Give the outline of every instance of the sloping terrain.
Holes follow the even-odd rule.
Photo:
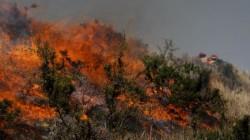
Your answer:
[[[149,52],[145,44],[135,39],[129,39],[124,35],[115,31],[112,27],[95,20],[84,24],[66,26],[58,24],[41,22],[29,17],[24,9],[20,9],[15,5],[6,3],[0,6],[0,131],[0,139],[110,139],[124,139],[128,137],[136,139],[146,139],[145,137],[152,139],[166,139],[173,134],[185,135],[183,131],[193,131],[188,137],[193,140],[202,137],[219,138],[216,132],[221,131],[226,125],[232,123],[250,113],[248,108],[250,99],[248,89],[249,79],[230,64],[219,59],[214,65],[208,66],[194,62],[189,62],[174,56],[174,47],[172,41],[166,41],[162,51],[158,53]],[[231,136],[223,133],[224,138],[234,138],[242,135],[237,133]],[[239,129],[243,131],[245,136],[245,126],[239,125]],[[232,131],[239,130],[232,127]],[[199,132],[205,130],[205,134]],[[242,100],[239,104],[238,100]]]

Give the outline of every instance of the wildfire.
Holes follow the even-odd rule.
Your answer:
[[[5,92],[1,92],[0,95],[0,101],[3,101],[1,100],[6,99],[12,102],[13,104],[13,109],[19,109],[21,112],[21,116],[23,121],[43,120],[53,118],[51,117],[55,117],[56,114],[54,109],[47,106],[39,106],[31,104],[26,103],[19,100],[15,97],[17,96],[12,93],[12,92],[7,91]]]
[[[1,17],[1,9],[0,12],[0,93],[0,100],[7,99],[13,102],[13,107],[21,110],[22,115],[22,119],[27,121],[49,119],[56,116],[55,110],[47,105],[37,105],[31,102],[26,102],[19,98],[23,95],[30,97],[34,97],[40,99],[45,99],[47,98],[36,81],[39,76],[40,59],[37,54],[36,42],[39,40],[46,42],[56,50],[56,54],[59,56],[60,51],[67,51],[67,56],[73,60],[79,60],[83,62],[85,66],[80,70],[91,82],[101,87],[105,85],[107,78],[104,69],[104,64],[114,64],[122,48],[120,47],[124,41],[124,37],[122,34],[118,33],[110,26],[108,26],[97,21],[94,21],[75,26],[64,26],[59,24],[39,22],[29,18],[22,11],[21,14],[15,14],[21,11],[17,10],[13,12],[9,9],[6,11],[10,17],[13,14],[20,16],[16,22],[16,19],[12,19],[13,24],[8,21],[8,16]],[[156,120],[171,121],[175,121],[183,127],[188,125],[188,113],[181,108],[171,104],[164,106],[159,103],[159,101],[153,99],[148,102],[143,103],[123,95],[122,95],[117,98],[122,102],[127,102],[129,106],[137,106],[146,115]],[[144,66],[140,58],[141,54],[147,50],[139,41],[125,38],[127,45],[122,59],[124,63],[126,76],[132,78],[144,69]],[[17,25],[21,24],[21,29],[15,28],[17,31],[9,29],[2,29],[5,28]],[[160,89],[170,97],[172,92],[168,89]],[[153,89],[146,89],[146,92],[153,96]],[[80,119],[83,120],[88,120],[88,116],[84,114]],[[168,82],[173,85],[176,81],[172,80]],[[136,81],[138,82],[145,83],[144,79]]]
[[[37,40],[47,41],[50,45],[50,46],[55,48],[57,55],[61,51],[66,50],[69,57],[73,60],[79,60],[84,63],[84,67],[81,71],[87,76],[89,80],[102,87],[105,83],[107,78],[103,66],[106,64],[113,64],[116,60],[123,38],[121,34],[116,32],[110,27],[96,21],[90,22],[83,25],[75,26],[70,26],[66,28],[59,26],[55,26],[51,23],[45,23],[34,21],[29,22],[30,31],[33,31],[30,35],[17,41],[13,42],[12,32],[5,32],[0,30],[1,36],[0,49],[0,85],[2,90],[0,96],[1,99],[7,99],[14,102],[13,106],[20,109],[22,113],[22,119],[25,120],[48,119],[56,115],[54,109],[47,106],[40,106],[25,102],[18,98],[22,95],[44,99],[46,97],[38,85],[34,82],[39,74],[40,60],[36,52],[37,51],[36,44]],[[137,50],[128,47],[124,56],[124,61],[126,65],[128,74],[136,74],[135,71],[140,71],[143,67],[142,63],[138,58],[139,51],[145,51],[142,48]],[[131,44],[135,44],[135,41],[130,41]]]
[[[149,101],[145,102],[141,102],[138,100],[133,99],[129,96],[123,95],[121,95],[116,98],[121,102],[124,103],[129,107],[137,107],[142,111],[144,115],[149,117],[156,121],[173,121],[177,123],[179,125],[183,127],[185,127],[190,123],[188,119],[188,113],[181,108],[175,105],[171,104],[170,104],[166,106],[161,105],[157,99],[150,99]],[[121,104],[120,106],[122,106]]]
[[[38,67],[40,63],[39,59],[32,47],[33,46],[26,46],[23,44],[14,44],[11,46],[1,46],[0,69],[0,96],[0,100],[7,99],[13,103],[12,107],[21,111],[21,119],[24,121],[40,120],[49,119],[55,116],[56,114],[53,108],[51,108],[48,106],[41,106],[21,100],[21,96],[26,96],[31,98],[44,99],[46,98],[44,94],[41,90],[39,85],[32,84],[32,80],[35,80],[37,71],[38,71]]]
[[[82,70],[91,81],[99,85],[103,85],[106,81],[105,73],[103,66],[106,64],[113,64],[116,60],[120,48],[119,47],[121,44],[123,38],[121,34],[115,32],[112,27],[102,24],[96,21],[93,21],[86,24],[77,26],[69,27],[65,29],[48,24],[33,23],[33,26],[35,35],[33,36],[34,40],[41,40],[49,42],[49,44],[55,48],[57,52],[64,50],[67,50],[69,57],[74,60],[81,60],[85,66]],[[142,63],[134,53],[141,53],[136,51],[132,48],[127,48],[124,58],[124,62],[131,75],[135,70],[140,71],[143,67]],[[144,51],[144,48],[139,51]]]
[[[83,114],[80,118],[80,120],[85,121],[89,120],[88,119],[88,116],[85,114]]]

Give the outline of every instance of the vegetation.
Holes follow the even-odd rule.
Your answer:
[[[38,53],[42,60],[42,67],[41,65],[42,77],[43,81],[42,82],[44,91],[47,93],[51,104],[57,107],[62,108],[66,111],[69,111],[69,100],[70,94],[74,91],[74,87],[72,83],[72,76],[68,75],[67,71],[65,67],[64,60],[67,58],[63,58],[63,61],[58,63],[56,61],[56,57],[55,50],[52,49],[54,48],[49,47],[49,44],[47,43],[42,44],[41,42],[38,42]]]
[[[215,63],[217,64],[217,68],[219,72],[223,82],[225,83],[225,87],[226,86],[232,90],[236,89],[242,86],[242,81],[240,79],[237,71],[232,64],[226,62],[222,60],[219,60]]]
[[[234,66],[214,56],[203,59],[190,57],[180,58],[175,55],[176,49],[172,40],[165,40],[165,45],[156,52],[149,52],[146,45],[140,41],[125,38],[122,34],[115,32],[113,28],[97,21],[70,27],[63,29],[50,23],[35,21],[27,15],[27,10],[37,7],[36,3],[22,10],[15,4],[4,3],[0,12],[0,99],[0,140],[10,140],[14,139],[27,140],[131,140],[243,140],[250,140],[250,127],[250,87],[250,76],[246,73],[242,73]]]
[[[153,83],[156,90],[164,96],[168,96],[168,103],[177,105],[182,107],[186,107],[187,111],[192,113],[192,127],[196,130],[196,125],[202,123],[204,116],[208,115],[206,111],[218,112],[223,118],[225,110],[224,101],[222,98],[218,89],[213,89],[210,85],[210,73],[212,72],[204,68],[188,62],[178,62],[174,58],[168,56],[173,56],[172,50],[175,50],[170,41],[166,41],[166,45],[165,49],[169,49],[158,55],[149,55],[144,58],[145,71],[145,76],[149,83]],[[166,88],[171,90],[171,95],[164,94],[164,92],[160,89]],[[174,64],[168,63],[169,62],[175,62]],[[172,58],[169,60],[165,59],[167,58]]]
[[[4,100],[0,102],[0,120],[5,121],[14,121],[19,114],[19,111],[17,110],[11,111],[10,108],[12,107],[12,103],[8,100],[4,99]]]
[[[42,124],[48,124],[46,128],[39,127],[40,130],[29,130],[31,126],[27,126],[27,131],[34,133],[34,139],[38,134],[40,139],[59,139],[66,140],[70,139],[83,140],[116,139],[179,139],[212,140],[216,139],[225,140],[249,140],[249,116],[243,116],[250,112],[247,105],[244,106],[244,110],[229,105],[238,102],[233,98],[237,96],[244,97],[241,95],[228,96],[227,91],[223,85],[216,85],[212,78],[213,70],[203,66],[177,58],[174,54],[175,48],[172,41],[165,41],[164,49],[160,49],[160,53],[145,53],[141,61],[143,65],[143,71],[139,72],[136,76],[132,78],[128,76],[126,64],[124,62],[128,47],[125,36],[120,45],[114,61],[103,66],[106,78],[106,82],[99,93],[94,93],[104,98],[104,103],[100,105],[95,105],[83,110],[85,105],[90,103],[81,101],[77,102],[72,99],[73,93],[78,92],[82,86],[89,86],[81,79],[88,81],[89,79],[83,75],[84,63],[80,61],[73,61],[66,50],[57,51],[46,42],[37,41],[37,53],[41,61],[39,72],[40,76],[40,84],[44,93],[48,98],[50,107],[55,108],[57,115],[54,119],[43,121]],[[5,130],[10,128],[12,123],[18,118],[19,111],[13,109],[12,103],[7,100],[0,101],[0,125],[8,124],[7,128],[0,131],[0,139],[8,137]],[[158,120],[153,117],[155,116],[145,115],[145,105],[155,105],[160,108],[166,109],[172,105],[178,109],[170,108],[169,119],[163,120]],[[234,71],[232,65],[226,65],[222,70],[221,74],[230,81],[229,77]],[[181,112],[188,114],[187,126],[183,126],[178,123],[178,119],[182,119]],[[124,103],[119,100],[120,96],[126,98]],[[19,131],[15,134],[25,137]],[[247,99],[244,104],[248,103],[249,98],[246,95]],[[42,101],[39,106],[44,106]],[[244,113],[237,113],[238,110]],[[238,79],[235,75],[233,79]],[[240,115],[232,118],[236,114]],[[17,124],[12,126],[17,128]],[[128,102],[131,99],[133,103]]]
[[[5,129],[11,129],[15,128],[14,123],[19,115],[20,114],[19,110],[16,109],[12,110],[11,111],[12,104],[13,103],[8,100],[4,99],[5,100],[0,101],[0,124],[2,125],[0,129],[0,139],[4,139],[8,135],[5,131]]]
[[[125,70],[126,66],[123,62],[124,51],[127,47],[125,39],[121,44],[117,59],[114,64],[106,64],[104,68],[108,80],[107,84],[104,88],[105,101],[107,106],[96,106],[92,108],[87,112],[88,120],[82,121],[80,117],[82,113],[80,107],[73,108],[70,103],[70,96],[75,90],[74,82],[79,80],[81,74],[79,70],[84,64],[79,61],[72,61],[68,56],[66,51],[60,51],[61,56],[59,60],[55,52],[47,43],[38,43],[38,53],[42,60],[41,71],[42,86],[49,98],[50,104],[58,109],[59,116],[58,120],[54,120],[54,123],[51,123],[49,139],[97,139],[106,137],[110,138],[115,135],[119,135],[124,138],[131,134],[135,135],[142,134],[147,130],[142,124],[147,122],[145,117],[138,107],[129,106],[129,102],[124,106],[120,106],[117,98],[122,95],[130,96],[140,102],[147,102],[148,98],[143,88],[136,83],[135,79],[127,79]],[[203,122],[205,117],[211,117],[217,120],[213,123],[219,123],[220,126],[224,126],[223,122],[226,121],[225,114],[225,102],[221,96],[220,90],[213,88],[210,84],[210,75],[212,71],[197,65],[174,58],[173,52],[175,49],[171,41],[166,41],[165,50],[158,54],[146,54],[142,61],[145,67],[143,72],[139,73],[138,77],[143,76],[147,82],[147,86],[152,85],[157,92],[157,99],[164,105],[173,104],[185,109],[185,111],[190,112],[192,133],[189,137],[196,140],[205,139],[244,139],[248,133],[245,125],[246,117],[243,121],[239,121],[235,127],[220,127],[218,131],[210,131],[198,129]],[[215,118],[206,112],[220,113],[220,118]],[[171,95],[165,93],[164,88],[170,89]],[[161,102],[161,98],[166,98],[167,102]],[[108,132],[103,132],[103,130],[107,126]],[[100,136],[99,133],[103,133],[106,136]]]
[[[104,91],[107,105],[109,110],[109,114],[107,117],[108,125],[109,129],[113,131],[117,131],[125,133],[124,131],[134,132],[139,130],[136,128],[142,129],[141,127],[142,125],[139,119],[138,109],[129,107],[126,109],[118,110],[117,107],[117,97],[122,94],[128,93],[133,97],[141,99],[145,97],[143,89],[142,89],[138,86],[136,86],[136,83],[126,78],[125,75],[123,59],[123,53],[124,49],[126,49],[127,45],[125,41],[125,40],[121,43],[120,50],[117,60],[113,66],[111,65],[105,65],[105,69],[107,77],[109,81],[107,86],[105,87]]]
[[[80,107],[76,105],[75,107],[70,104],[70,95],[75,91],[75,87],[73,81],[79,80],[80,73],[79,71],[83,64],[81,61],[72,61],[68,56],[66,51],[62,51],[60,52],[62,59],[58,60],[54,49],[50,47],[48,43],[38,42],[38,53],[42,60],[41,70],[42,72],[41,76],[43,89],[47,94],[49,98],[49,101],[52,106],[56,107],[59,117],[54,120],[50,129],[49,139],[66,139],[64,140],[73,139],[91,139],[95,136],[92,134],[90,122],[80,119],[82,112]]]
[[[250,116],[246,115],[248,116],[244,116],[242,119],[238,120],[236,124],[233,129],[233,134],[235,139],[242,140],[249,140],[250,138]]]

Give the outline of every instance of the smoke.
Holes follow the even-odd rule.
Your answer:
[[[8,36],[10,40],[15,41],[22,39],[23,39],[31,34],[31,30],[30,25],[31,27],[31,21],[27,16],[26,12],[24,9],[22,10],[18,8],[17,4],[13,4],[6,2],[1,2],[0,7],[0,33]]]
[[[11,0],[16,2],[22,6],[28,6],[34,3],[40,6],[36,9],[32,10],[33,11],[28,13],[37,19],[44,21],[71,22],[76,23],[85,22],[91,20],[97,19],[107,24],[113,25],[117,30],[124,32],[128,35],[135,37],[141,36],[142,33],[139,31],[143,31],[146,27],[144,25],[149,23],[143,22],[146,15],[145,14],[148,8],[151,2],[148,0],[130,0],[126,1],[122,0],[107,0],[103,1],[97,0],[70,0],[72,1],[64,0],[39,0],[35,1],[29,0]]]

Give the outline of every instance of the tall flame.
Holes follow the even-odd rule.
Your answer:
[[[54,26],[54,24],[48,23],[44,23],[33,21],[31,27],[32,35],[18,42],[12,42],[9,37],[11,33],[2,32],[1,48],[0,67],[0,83],[2,86],[0,95],[2,99],[6,98],[14,102],[14,106],[21,109],[24,120],[44,119],[52,117],[56,114],[50,106],[43,106],[43,107],[26,103],[17,98],[22,94],[26,96],[31,96],[29,94],[38,98],[46,98],[41,90],[35,91],[31,89],[39,73],[39,68],[41,63],[36,51],[36,40],[42,40],[48,42],[56,51],[58,53],[63,50],[67,50],[69,57],[74,60],[81,60],[85,66],[81,71],[87,76],[90,81],[100,86],[104,85],[106,81],[105,72],[103,66],[106,64],[111,64],[115,62],[120,48],[119,47],[123,41],[123,37],[121,33],[116,33],[111,27],[96,21],[90,22],[83,25],[75,26],[70,26],[66,28],[59,26]],[[124,61],[126,65],[128,74],[135,74],[143,69],[143,65],[139,59],[139,51],[144,51],[144,49],[137,46],[138,50],[128,47],[124,56]],[[131,40],[130,43],[134,43],[136,42]]]

